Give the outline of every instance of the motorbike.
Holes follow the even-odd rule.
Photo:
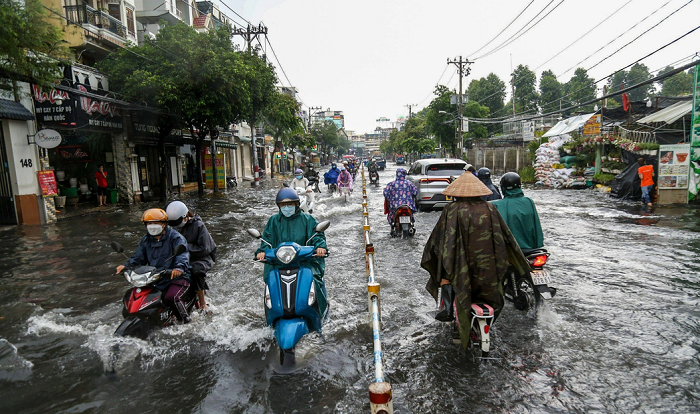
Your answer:
[[[338,190],[338,188],[337,183],[331,183],[327,185],[329,186],[328,187],[329,193],[333,194],[337,192]]]
[[[313,213],[314,202],[309,200],[307,194],[307,190],[301,187],[297,187],[295,190],[300,199],[300,208],[304,213],[311,214]]]
[[[470,315],[470,348],[480,354],[480,358],[484,359],[488,358],[490,350],[490,328],[493,324],[495,316],[495,311],[490,305],[482,303],[472,303]],[[461,340],[459,331],[460,323],[459,316],[457,312],[456,298],[454,298],[452,305],[454,312],[454,319],[450,322],[453,343],[457,344],[461,344]],[[438,302],[438,313],[446,307],[443,299],[440,295]]]
[[[550,254],[543,248],[522,251],[530,264],[531,269],[530,272],[524,275],[517,275],[513,269],[509,270],[507,276],[504,280],[504,295],[506,299],[513,302],[517,310],[528,310],[539,306],[543,301],[543,299],[551,299],[556,293],[557,289],[549,286],[552,282],[551,276],[548,270],[544,269],[546,263]]]
[[[326,291],[317,292],[311,269],[307,264],[308,260],[316,257],[314,246],[307,245],[303,246],[293,242],[282,242],[276,248],[262,238],[260,232],[254,229],[247,229],[248,234],[257,239],[261,240],[271,248],[266,249],[264,262],[274,265],[281,265],[281,268],[273,269],[267,274],[265,290],[263,298],[267,325],[274,328],[274,335],[280,350],[279,361],[281,365],[293,365],[295,361],[295,346],[303,336],[311,332],[320,332],[328,314],[328,306],[321,310],[317,296],[326,297]],[[325,221],[318,224],[314,229],[314,235],[308,240],[306,244],[329,227],[331,221]]]
[[[378,186],[379,184],[379,176],[377,171],[370,171],[369,176],[370,185],[371,184]]]
[[[344,184],[342,183],[338,183],[338,191],[341,197],[343,197],[346,203],[349,199],[351,195],[352,189],[351,185],[349,182]]]
[[[122,300],[123,304],[122,314],[124,320],[114,333],[119,336],[130,336],[145,339],[153,328],[170,326],[175,323],[177,319],[172,309],[165,305],[162,299],[163,293],[154,287],[162,278],[170,278],[171,269],[160,269],[150,266],[141,266],[134,269],[127,268],[122,272],[126,280],[132,287],[127,291]],[[199,308],[199,303],[194,289],[188,289],[182,299],[189,314],[194,307]],[[172,256],[166,262],[185,252],[187,248],[183,245],[178,245],[175,249]],[[114,241],[111,246],[114,251],[123,254],[124,248]]]
[[[309,184],[312,188],[314,192],[320,193],[321,191],[319,188],[319,179],[318,175],[312,175],[307,177]]]
[[[413,213],[408,205],[400,205],[394,214],[393,221],[391,225],[391,237],[401,237],[405,239],[414,236],[415,232]]]
[[[226,187],[228,188],[232,188],[237,187],[238,184],[235,176],[230,176],[226,177]]]

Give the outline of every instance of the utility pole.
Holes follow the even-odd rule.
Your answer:
[[[310,131],[312,123],[312,118],[314,114],[313,110],[314,111],[317,111],[322,110],[322,107],[318,106],[320,107],[309,107],[308,130],[309,129]]]
[[[245,29],[241,28],[233,28],[233,34],[243,36],[247,44],[248,52],[252,55],[252,44],[253,40],[257,39],[259,35],[267,35],[268,31],[267,27],[261,23],[256,27],[249,25]],[[256,128],[255,125],[255,116],[253,116],[252,125],[250,125],[251,131],[251,138],[253,157],[254,179],[253,186],[257,188],[259,185],[259,166],[257,152],[257,147],[255,133]]]
[[[455,59],[453,60],[447,59],[447,64],[454,64],[458,68],[459,74],[459,93],[458,97],[459,113],[458,136],[460,143],[460,160],[463,156],[463,133],[462,129],[463,121],[463,111],[462,88],[462,83],[463,77],[467,76],[470,72],[469,64],[470,65],[474,63],[465,58],[464,61],[460,54],[459,60]]]
[[[414,106],[418,106],[415,104],[408,104],[403,106],[408,107],[409,111],[409,114],[408,119],[412,118],[412,107]]]

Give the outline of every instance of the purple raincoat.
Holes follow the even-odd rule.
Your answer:
[[[414,212],[416,211],[416,207],[414,199],[418,192],[417,188],[413,183],[406,179],[406,170],[400,167],[396,172],[397,178],[386,186],[383,193],[385,198],[389,201],[389,215],[386,217],[391,224],[395,211],[402,205],[406,205]]]

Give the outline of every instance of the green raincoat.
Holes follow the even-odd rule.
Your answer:
[[[271,217],[268,221],[262,234],[262,238],[267,241],[275,248],[282,242],[294,242],[302,246],[306,245],[307,240],[313,236],[317,222],[315,218],[308,214],[304,213],[297,207],[295,214],[288,218],[283,215],[279,212]],[[322,315],[325,310],[326,304],[326,297],[322,294],[324,286],[325,258],[313,258],[307,262],[312,271],[316,285],[317,296]],[[317,248],[322,248],[327,249],[326,239],[324,233],[320,233],[313,238],[309,243]],[[264,271],[265,282],[270,270],[282,267],[282,265],[277,265],[265,264]],[[264,251],[270,247],[261,241],[260,247],[256,250],[255,255]]]
[[[529,198],[524,196],[522,189],[517,188],[510,190],[504,190],[504,198],[493,202],[502,216],[522,250],[529,250],[543,247],[543,234],[539,217],[534,202]]]
[[[445,207],[424,249],[421,266],[431,274],[426,288],[437,301],[441,278],[449,280],[453,286],[456,296],[456,309],[460,322],[460,334],[462,345],[465,349],[469,346],[470,330],[470,311],[472,303],[486,303],[494,308],[497,317],[504,305],[502,281],[510,264],[521,273],[529,271],[529,265],[512,234],[496,208],[488,202],[475,198],[461,198]]]

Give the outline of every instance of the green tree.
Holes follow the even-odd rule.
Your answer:
[[[628,75],[627,71],[622,70],[615,73],[613,75],[608,81],[609,91],[612,92],[616,92],[625,88],[629,86],[627,79]]]
[[[303,123],[299,115],[300,105],[298,101],[289,95],[276,91],[272,99],[272,103],[265,112],[264,117],[270,129],[275,140],[275,147],[278,152],[283,144],[290,147],[302,149],[313,142],[309,135],[305,135]]]
[[[445,147],[450,147],[453,155],[456,151],[456,125],[454,119],[457,113],[454,107],[450,103],[451,92],[445,85],[437,85],[434,92],[436,96],[428,106],[425,118],[425,123],[427,128],[427,132],[432,135]],[[447,112],[441,115],[440,111]]]
[[[310,134],[318,145],[321,152],[329,152],[332,148],[337,148],[340,142],[337,128],[334,122],[326,119],[324,122],[316,123],[311,126]]]
[[[529,111],[530,112],[537,112],[538,110],[539,96],[535,88],[536,80],[536,74],[525,65],[520,64],[513,73],[514,95],[516,106],[516,110],[519,112]]]
[[[595,98],[596,96],[596,88],[594,79],[588,76],[587,71],[582,68],[577,68],[574,73],[574,75],[564,86],[565,98],[568,102],[568,106],[574,106]],[[586,111],[588,112],[593,110],[593,104],[574,109],[574,111]]]
[[[468,90],[469,100],[478,102],[480,104],[488,107],[491,115],[503,115],[504,104],[504,100],[506,93],[506,85],[496,74],[490,73],[487,77],[483,77],[477,80],[472,80],[469,85]],[[489,133],[494,134],[502,131],[502,124],[489,124],[487,126]]]
[[[466,118],[489,118],[489,108],[474,101],[470,101],[464,108],[463,113]],[[469,131],[464,133],[465,141],[467,137],[470,137],[480,139],[488,137],[488,130],[486,125],[469,121]]]
[[[630,86],[646,81],[652,78],[652,77],[647,66],[640,63],[636,63],[629,70],[627,77]],[[654,94],[654,88],[652,84],[646,84],[648,85],[641,86],[634,89],[629,92],[629,97],[630,101],[641,101],[646,99]]]
[[[687,72],[680,72],[660,82],[660,96],[672,97],[692,94],[694,77],[694,68],[692,68]],[[668,66],[660,72],[659,75],[665,74],[675,69],[671,66]]]
[[[540,90],[540,103],[542,107],[542,113],[548,113],[557,111],[560,109],[561,99],[563,95],[563,86],[557,79],[552,70],[547,70],[541,73],[539,88]]]
[[[12,91],[17,101],[19,97],[19,92],[16,81],[27,81],[46,87],[50,86],[62,77],[62,67],[67,64],[68,50],[63,39],[62,32],[55,25],[46,23],[47,14],[40,0],[2,0],[0,4],[0,89]]]

